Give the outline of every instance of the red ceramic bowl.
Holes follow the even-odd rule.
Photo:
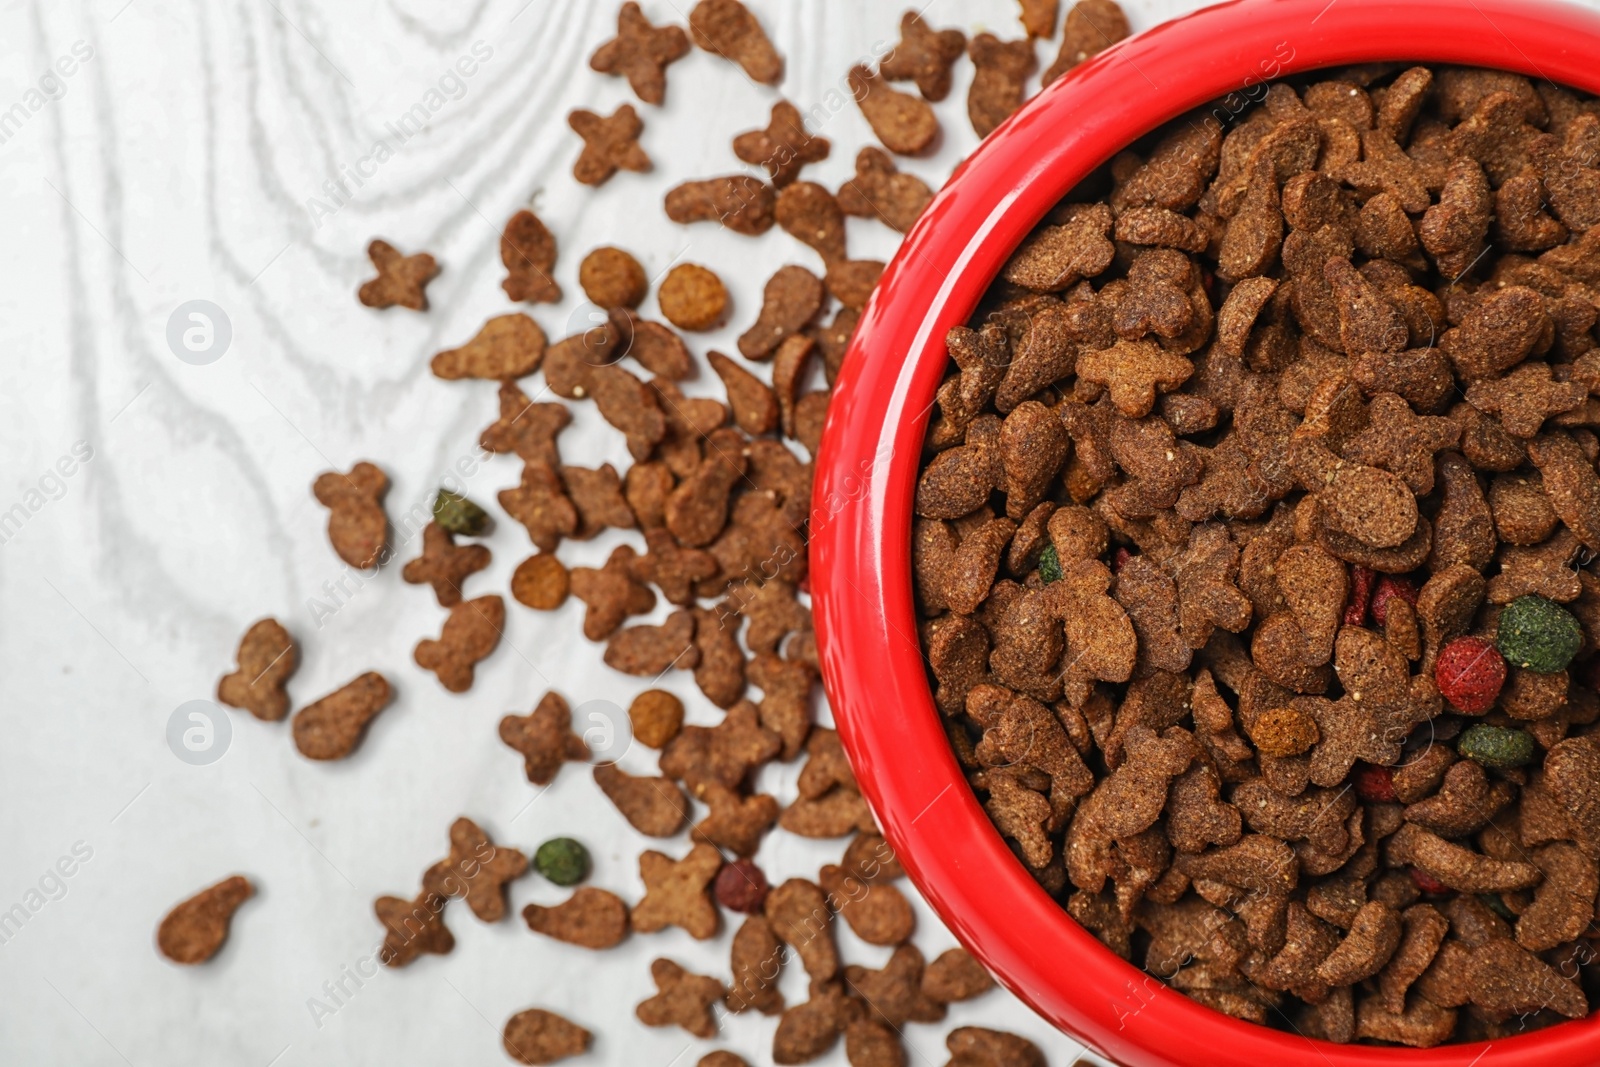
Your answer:
[[[966,320],[1014,247],[1072,187],[1135,138],[1199,105],[1266,80],[1329,66],[1391,59],[1502,68],[1600,93],[1600,16],[1589,10],[1535,0],[1236,0],[1148,30],[1079,67],[1018,111],[962,165],[907,238],[867,307],[836,386],[818,461],[811,544],[812,589],[825,683],[846,748],[879,822],[919,889],[960,939],[1003,983],[1053,1024],[1129,1067],[1306,1063],[1340,1067],[1392,1064],[1416,1067],[1600,1064],[1600,1015],[1502,1041],[1419,1050],[1335,1045],[1232,1019],[1189,1000],[1111,954],[1041,890],[1003,844],[960,774],[932,701],[917,637],[909,563],[911,509],[923,431],[946,364],[945,333]]]

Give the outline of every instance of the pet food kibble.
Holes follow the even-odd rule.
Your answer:
[[[931,107],[923,100],[895,90],[884,83],[884,76],[861,65],[850,69],[847,79],[850,91],[862,113],[882,144],[892,152],[903,155],[917,155],[928,147],[939,133],[939,122]]]
[[[309,759],[330,760],[346,758],[358,746],[368,725],[390,702],[392,691],[387,679],[375,672],[367,672],[336,691],[305,707],[295,714],[292,724],[292,734],[296,748]]]
[[[403,257],[393,246],[382,240],[373,240],[368,247],[368,255],[379,276],[363,283],[357,296],[363,305],[375,308],[398,306],[420,311],[428,309],[425,287],[440,270],[433,256],[425,252]]]
[[[1109,949],[1214,1010],[1321,1039],[1430,1047],[1448,1040],[1494,1040],[1537,1013],[1536,1026],[1587,1012],[1594,967],[1570,946],[1593,915],[1600,822],[1600,756],[1591,736],[1600,678],[1600,587],[1591,558],[1600,548],[1600,371],[1593,309],[1571,295],[1597,282],[1593,215],[1572,215],[1557,157],[1600,129],[1590,100],[1506,72],[1375,65],[1269,84],[1236,108],[1195,111],[1118,155],[1018,240],[973,316],[952,330],[916,485],[910,566],[933,699],[975,798],[1031,876]],[[978,36],[970,108],[980,134],[1015,107],[1033,46]],[[1083,0],[1068,10],[1061,51],[1045,83],[1129,33],[1113,0]],[[851,793],[839,784],[811,796],[802,789],[779,825],[818,835],[845,827]],[[892,993],[904,950],[884,973],[849,971],[850,986],[896,1026],[915,1010]],[[851,899],[853,864],[821,871],[847,922],[895,932],[889,908]],[[841,206],[856,214],[885,173],[874,161]],[[1024,25],[1036,36],[1052,19],[1050,2],[1024,3]],[[908,17],[904,37],[926,51],[931,31]],[[952,1047],[956,1063],[991,1062],[985,1051]]]
[[[1574,616],[1558,604],[1542,596],[1530,595],[1520,597],[1505,606],[1499,615],[1496,646],[1510,664],[1541,673],[1554,673],[1564,670],[1583,645],[1583,629]]]
[[[596,950],[613,947],[625,938],[628,930],[628,908],[620,898],[606,890],[581,885],[566,902],[552,907],[530,904],[523,909],[524,920],[532,931],[569,943]]]
[[[805,165],[820,162],[828,157],[831,146],[827,139],[812,135],[806,128],[804,118],[796,107],[787,101],[780,100],[773,105],[768,126],[764,129],[746,132],[735,138],[733,144],[735,154],[743,161],[767,169],[775,188],[781,189],[793,182]]]
[[[751,176],[735,175],[727,177],[687,182],[670,190],[665,197],[665,210],[670,220],[680,223],[718,222],[726,228],[748,236],[760,236],[773,226],[776,195],[773,186]]]
[[[490,518],[482,508],[464,496],[449,490],[440,489],[435,496],[432,507],[434,522],[451,534],[473,537],[480,535],[487,527]]]
[[[623,250],[609,246],[595,249],[584,258],[579,267],[579,282],[589,300],[603,309],[636,307],[644,298],[648,289],[648,280],[643,268],[633,256]]]
[[[425,890],[412,900],[390,896],[379,897],[374,904],[374,912],[386,931],[384,941],[379,953],[381,962],[388,967],[399,968],[407,966],[424,954],[448,955],[454,948],[456,939],[442,920],[447,898]]]
[[[900,25],[901,40],[880,62],[880,73],[884,78],[893,81],[913,80],[924,98],[935,102],[943,100],[948,94],[951,86],[951,68],[966,51],[966,37],[960,30],[950,29],[937,31],[928,26],[918,11],[908,11],[903,14]]]
[[[590,868],[589,851],[577,840],[567,837],[557,837],[546,841],[537,848],[533,862],[536,870],[553,883],[563,886],[575,886],[586,878]]]
[[[738,0],[699,0],[689,14],[690,31],[697,46],[738,64],[753,81],[771,85],[776,85],[783,75],[783,62],[753,14]]]
[[[332,471],[319,475],[312,489],[318,502],[329,509],[328,532],[329,539],[340,558],[354,568],[365,570],[379,564],[387,551],[388,521],[381,502],[389,486],[389,479],[379,468],[367,461],[355,465],[348,474]]]
[[[718,1029],[714,1008],[724,1000],[726,991],[719,980],[690,973],[673,961],[662,958],[651,963],[651,974],[658,990],[657,994],[636,1006],[636,1015],[645,1025],[654,1027],[677,1025],[696,1037],[709,1038],[716,1036]]]
[[[681,27],[673,25],[657,27],[650,23],[634,0],[627,0],[618,12],[616,37],[602,44],[590,58],[590,67],[600,73],[623,76],[641,101],[656,105],[663,104],[666,86],[665,68],[688,53],[690,44],[688,36]]]
[[[1511,768],[1524,766],[1532,762],[1536,754],[1536,743],[1526,731],[1477,723],[1463,731],[1457,739],[1456,748],[1462,755],[1491,768]]]
[[[674,695],[663,690],[654,689],[644,691],[634,698],[628,709],[634,739],[651,748],[662,749],[678,734],[683,725],[684,709],[682,702]]]
[[[693,331],[705,331],[713,328],[721,323],[727,311],[728,294],[720,279],[708,269],[692,264],[680,264],[672,269],[661,283],[658,294],[662,314],[672,323],[682,329]]]
[[[227,938],[232,917],[239,907],[254,894],[254,886],[244,876],[234,875],[204,890],[176,906],[161,922],[157,934],[157,944],[162,954],[173,961],[182,964],[201,963],[213,957]]]
[[[464,899],[475,916],[485,922],[497,922],[504,916],[506,903],[505,884],[525,873],[528,866],[528,858],[519,850],[495,846],[486,833],[472,820],[463,817],[455,820],[449,830],[450,852],[447,858],[435,864],[424,873],[423,886],[426,891],[446,897]]]
[[[643,130],[643,124],[632,105],[623,104],[608,118],[584,109],[575,110],[568,116],[568,125],[584,140],[584,146],[573,168],[574,177],[582,184],[597,186],[605,183],[619,170],[647,172],[653,169],[653,163],[637,141]]]
[[[1506,670],[1505,660],[1493,644],[1481,638],[1463,635],[1450,641],[1442,647],[1435,662],[1435,679],[1441,696],[1459,711],[1468,714],[1481,714],[1493,706],[1505,682]]]
[[[467,345],[443,351],[434,356],[430,364],[432,372],[441,379],[454,380],[471,378],[504,380],[524,377],[538,369],[545,354],[547,339],[541,328],[527,315],[515,313],[491,318]]]
[[[514,598],[527,607],[545,611],[557,609],[567,599],[570,583],[569,572],[553,554],[537,553],[518,565],[512,576],[511,591]]]
[[[651,850],[643,853],[639,860],[640,875],[645,885],[645,896],[632,908],[631,918],[634,928],[643,933],[651,933],[673,925],[678,926],[697,939],[704,940],[714,936],[719,925],[718,913],[710,893],[710,885],[723,866],[723,858],[716,848],[706,843],[696,843],[683,859],[675,861],[665,854]]]
[[[760,914],[769,889],[767,880],[763,872],[749,858],[742,858],[723,867],[717,876],[714,886],[714,895],[719,904],[731,910],[749,914]]]
[[[242,637],[236,654],[237,670],[220,678],[217,689],[217,700],[229,706],[249,710],[256,718],[268,721],[279,721],[289,713],[289,699],[284,686],[298,665],[298,653],[293,639],[286,629],[273,618],[265,618],[254,623]]]
[[[503,1045],[508,1055],[518,1063],[529,1065],[548,1065],[586,1051],[592,1039],[590,1032],[555,1013],[531,1007],[516,1014],[507,1021],[502,1034]]]
[[[497,647],[504,629],[505,615],[504,600],[496,594],[455,604],[445,622],[439,639],[425,639],[416,646],[413,657],[418,665],[435,673],[441,685],[451,692],[460,693],[469,690],[473,683],[476,665]]]
[[[507,715],[500,721],[498,732],[503,742],[523,755],[525,774],[531,784],[549,785],[566,761],[586,761],[590,755],[587,745],[571,728],[571,711],[566,701],[553,691],[546,694],[528,716]]]

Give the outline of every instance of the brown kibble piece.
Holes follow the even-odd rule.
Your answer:
[[[873,970],[854,965],[847,967],[845,973],[846,985],[866,1002],[869,1014],[899,1030],[907,1021],[934,1022],[942,1020],[946,1013],[945,1005],[924,995],[920,985],[924,966],[924,957],[913,944],[901,944],[881,969]]]
[[[434,356],[430,365],[434,375],[444,380],[477,379],[514,379],[523,377],[536,371],[543,360],[547,343],[546,336],[534,320],[520,312],[491,318],[465,346],[442,351]]]
[[[726,991],[719,980],[690,973],[671,960],[659,958],[651,964],[651,974],[659,993],[636,1006],[636,1016],[646,1025],[654,1027],[676,1025],[701,1038],[713,1038],[719,1030],[713,1008],[724,1000]]]
[[[487,547],[479,544],[456,546],[453,535],[435,522],[431,522],[424,528],[424,543],[422,555],[403,566],[402,575],[407,583],[431,585],[440,607],[452,607],[462,600],[461,584],[467,576],[482,570],[490,564],[491,554]]]
[[[696,627],[694,614],[686,609],[672,613],[661,625],[638,625],[616,632],[609,640],[603,658],[607,665],[624,673],[645,677],[658,677],[669,669],[692,669],[699,664],[700,652],[694,641]]]
[[[568,125],[584,140],[584,146],[573,168],[574,178],[583,185],[597,186],[603,184],[619,170],[648,173],[654,165],[637,140],[643,130],[643,123],[631,105],[623,104],[608,118],[584,109],[576,109],[568,115]]]
[[[625,938],[629,927],[627,906],[618,896],[606,890],[580,885],[564,903],[547,907],[532,903],[524,907],[522,915],[530,930],[569,943],[596,950],[613,947]]]
[[[393,246],[382,240],[375,239],[368,246],[367,253],[379,276],[362,284],[357,295],[363,305],[379,309],[397,306],[421,311],[429,308],[424,287],[439,271],[435,258],[426,252],[403,257]]]
[[[568,595],[570,578],[567,569],[552,553],[536,553],[519,564],[512,576],[511,591],[514,598],[526,606],[538,610],[549,611],[560,607]]]
[[[665,777],[635,777],[624,772],[613,763],[601,763],[594,767],[594,780],[601,790],[633,827],[646,836],[663,838],[675,835],[688,822],[690,805],[688,799],[672,779]]]
[[[946,1037],[946,1045],[952,1056],[951,1063],[959,1067],[1045,1067],[1046,1060],[1042,1052],[1025,1038],[1006,1032],[969,1026],[955,1029]]]
[[[558,303],[563,293],[551,275],[557,256],[557,242],[543,222],[531,211],[524,209],[514,214],[505,226],[500,243],[500,257],[509,274],[501,286],[512,301],[535,303]]]
[[[1056,58],[1042,76],[1042,85],[1049,85],[1067,71],[1128,36],[1131,31],[1126,15],[1115,0],[1079,0],[1068,12],[1065,21],[1061,48]]]
[[[1169,392],[1185,382],[1193,372],[1193,364],[1186,358],[1166,351],[1153,341],[1141,339],[1133,341],[1121,340],[1109,348],[1084,354],[1078,359],[1077,372],[1082,380],[1105,386],[1117,410],[1126,417],[1138,418],[1148,414],[1154,406],[1157,392]]]
[[[882,144],[892,152],[902,155],[916,155],[927,149],[939,134],[939,123],[930,106],[919,98],[892,89],[884,81],[883,76],[859,65],[850,70],[847,79],[850,90],[865,118]]]
[[[838,981],[811,984],[810,999],[785,1011],[774,1034],[772,1056],[775,1064],[788,1065],[805,1063],[817,1058],[835,1045],[840,1033],[861,1016],[860,1002],[846,993]]]
[[[580,284],[589,300],[601,308],[636,307],[644,298],[648,289],[648,281],[644,269],[632,255],[618,248],[606,246],[591,251],[580,264],[579,273]]]
[[[728,303],[728,293],[719,277],[708,269],[694,264],[679,264],[670,271],[660,285],[657,298],[663,315],[678,328],[693,331],[705,331],[720,325],[726,314]]]
[[[994,988],[996,983],[980,963],[963,948],[958,947],[947,950],[926,966],[921,983],[921,992],[935,1002],[948,1004],[972,999]]]
[[[347,475],[333,470],[320,474],[314,483],[313,492],[319,503],[329,509],[328,536],[339,557],[350,566],[364,570],[380,565],[387,551],[388,521],[381,502],[389,486],[388,477],[374,464],[363,461],[356,464]]]
[[[776,85],[783,75],[783,62],[753,14],[738,0],[700,0],[689,14],[690,31],[697,46],[738,64],[752,80],[765,84]]]
[[[825,894],[817,885],[804,879],[792,878],[771,890],[765,903],[765,915],[775,934],[799,955],[803,966],[813,985],[830,980],[838,974],[840,963],[831,927],[832,917]]]
[[[334,692],[296,712],[292,724],[292,732],[295,745],[302,755],[315,760],[345,759],[359,745],[367,726],[391,701],[391,687],[383,675],[368,671]]]
[[[635,94],[644,102],[656,105],[663,104],[666,86],[665,68],[688,53],[690,45],[688,36],[681,27],[671,25],[656,27],[650,23],[634,0],[627,0],[618,12],[616,37],[602,44],[590,58],[590,67],[597,72],[626,77]]]
[[[841,186],[836,198],[840,210],[847,215],[866,218],[876,218],[900,233],[908,232],[932,198],[933,192],[926,183],[914,175],[898,171],[891,157],[876,147],[868,146],[861,149],[857,156],[855,177]]]
[[[213,957],[227,938],[232,917],[241,905],[254,894],[254,886],[244,876],[234,875],[204,890],[174,907],[161,921],[157,934],[157,944],[162,954],[176,963],[185,964],[201,963]]]
[[[683,703],[674,695],[663,690],[651,689],[641,693],[633,699],[629,707],[629,714],[634,739],[653,749],[663,749],[681,730],[684,717]]]
[[[793,183],[779,191],[775,201],[774,218],[782,229],[817,252],[830,265],[846,258],[846,233],[843,213],[833,195],[824,187],[814,182],[802,181]]]
[[[734,937],[730,955],[733,980],[727,996],[729,1010],[738,1013],[753,1009],[768,1015],[783,1010],[784,997],[777,987],[785,950],[765,918],[757,913],[746,919]]]
[[[823,281],[829,294],[847,306],[859,311],[864,308],[885,267],[883,261],[871,260],[835,260],[829,264]]]
[[[236,654],[237,670],[220,678],[217,689],[217,700],[229,706],[249,710],[256,718],[266,721],[279,721],[289,713],[289,699],[284,686],[298,665],[298,653],[292,637],[282,625],[272,618],[264,618],[252,624],[242,637]]]
[[[711,221],[719,222],[726,228],[748,236],[758,236],[770,229],[774,222],[775,191],[773,187],[756,178],[744,175],[724,177],[683,183],[669,191],[665,199],[665,210],[671,220],[682,224]]]
[[[1020,18],[1025,30],[1030,38],[1050,38],[1054,36],[1056,22],[1059,12],[1059,0],[1020,0],[1021,10]]]
[[[967,50],[975,68],[974,79],[969,90],[967,110],[974,129],[980,138],[985,137],[1021,105],[1026,80],[1036,67],[1036,57],[1031,39],[1005,42],[988,33],[980,33],[971,40]]]
[[[406,966],[423,954],[448,954],[455,947],[455,938],[442,920],[447,898],[424,890],[413,900],[388,896],[379,897],[374,904],[375,914],[387,931],[379,955],[384,966],[398,968]]]
[[[488,595],[458,604],[452,608],[438,640],[424,639],[414,649],[414,660],[420,666],[435,673],[443,687],[458,694],[471,688],[476,664],[493,652],[499,642],[504,628],[505,614],[504,601],[499,595]]]
[[[951,68],[966,51],[966,37],[961,31],[953,29],[936,31],[929,27],[918,11],[908,11],[903,14],[900,24],[901,40],[880,63],[880,74],[889,81],[913,80],[925,99],[936,102],[942,100],[948,95],[951,84]]]
[[[516,1014],[507,1021],[502,1034],[503,1046],[510,1057],[519,1063],[529,1065],[545,1065],[586,1052],[592,1038],[590,1032],[555,1013],[531,1007]]]
[[[545,694],[532,712],[526,716],[506,715],[500,722],[498,732],[503,742],[523,755],[526,775],[530,783],[542,786],[551,783],[565,761],[586,761],[590,754],[586,744],[571,730],[571,711],[566,701],[554,691]]]
[[[471,820],[461,816],[452,824],[449,833],[451,847],[449,856],[427,870],[423,877],[423,890],[443,897],[464,899],[475,916],[485,922],[497,922],[505,915],[506,899],[505,884],[525,873],[528,867],[528,857],[519,850],[495,846],[486,833]]]
[[[739,352],[748,359],[757,360],[769,358],[787,338],[798,332],[814,318],[824,299],[823,282],[801,266],[790,265],[780,268],[768,281],[764,289],[762,309],[756,323],[738,339]]]
[[[587,605],[584,627],[584,636],[592,641],[604,640],[618,628],[628,616],[649,613],[657,603],[654,593],[635,578],[637,554],[631,546],[623,545],[613,550],[602,568],[577,567],[572,570],[570,576],[571,592]]]
[[[743,161],[766,169],[775,188],[781,189],[793,182],[806,165],[826,160],[830,151],[830,143],[827,139],[812,135],[806,128],[803,116],[794,105],[782,99],[772,106],[768,127],[738,135],[733,142],[734,154]]]
[[[872,885],[836,865],[822,866],[819,875],[820,885],[828,895],[829,903],[863,941],[877,945],[897,945],[910,938],[915,926],[915,919],[909,903],[896,887],[890,884]]]
[[[683,859],[675,861],[665,854],[651,850],[644,851],[639,860],[640,875],[645,884],[645,896],[631,910],[632,926],[641,933],[651,933],[674,925],[682,928],[697,940],[705,940],[715,935],[718,927],[718,913],[711,897],[710,886],[723,864],[722,856],[714,846],[697,842]]]
[[[538,403],[531,401],[514,380],[506,379],[499,384],[499,417],[480,435],[480,443],[485,450],[496,453],[514,453],[526,463],[542,463],[554,468],[560,464],[556,438],[571,421],[571,413],[563,403]]]
[[[708,353],[708,360],[724,385],[736,424],[744,431],[753,436],[769,433],[777,426],[779,416],[778,403],[770,388],[758,378],[726,356],[713,350]]]

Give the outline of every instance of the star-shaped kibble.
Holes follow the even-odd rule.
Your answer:
[[[657,105],[662,104],[666,87],[665,68],[688,53],[690,42],[687,33],[677,25],[653,26],[633,0],[628,0],[618,12],[617,36],[601,45],[590,59],[591,68],[600,73],[625,76],[633,90],[643,102]]]
[[[553,780],[565,761],[587,761],[590,753],[582,739],[571,731],[571,711],[564,698],[552,691],[544,696],[532,713],[526,716],[507,715],[500,721],[499,734],[504,743],[524,755],[525,772],[530,782],[537,785],[546,785]]]
[[[405,581],[414,584],[431,584],[441,607],[452,607],[462,600],[461,583],[467,576],[488,567],[491,559],[490,549],[480,544],[456,546],[452,534],[436,523],[430,522],[424,530],[424,546],[422,555],[408,562],[401,572]]]
[[[1153,409],[1158,391],[1169,392],[1187,381],[1193,372],[1193,365],[1189,359],[1168,352],[1152,339],[1121,340],[1107,349],[1082,353],[1076,362],[1079,379],[1106,387],[1117,410],[1129,418],[1142,418]]]
[[[427,870],[423,878],[423,887],[428,892],[451,898],[463,897],[475,915],[484,922],[496,922],[504,916],[506,904],[505,884],[526,872],[529,863],[526,855],[515,849],[495,846],[486,833],[470,819],[461,816],[450,827],[450,855]]]
[[[359,301],[366,306],[376,308],[399,306],[421,311],[427,309],[428,305],[424,290],[427,284],[440,271],[433,255],[424,252],[404,257],[392,246],[380,239],[372,241],[368,248],[368,254],[379,276],[366,282],[359,289]]]
[[[414,900],[386,896],[378,898],[374,905],[374,912],[387,930],[379,956],[384,965],[397,968],[406,966],[423,953],[448,954],[454,947],[454,937],[442,921],[446,898],[425,890]]]
[[[552,467],[560,466],[556,438],[571,421],[571,414],[566,405],[559,403],[536,403],[530,400],[513,380],[503,380],[500,385],[499,396],[500,413],[498,419],[483,431],[479,442],[485,450],[496,453],[514,453],[526,463],[545,463]]]
[[[1376,393],[1368,407],[1368,426],[1345,443],[1343,455],[1346,459],[1387,470],[1401,478],[1414,493],[1422,497],[1432,492],[1435,479],[1434,455],[1439,451],[1455,447],[1461,434],[1459,426],[1448,418],[1433,416],[1417,416],[1406,401],[1395,393]]]
[[[652,169],[653,163],[636,141],[643,130],[643,124],[632,106],[624,103],[609,117],[604,118],[588,110],[580,109],[573,111],[568,118],[569,126],[584,139],[585,145],[574,167],[574,177],[582,184],[597,186],[604,183],[619,170],[646,172]]]
[[[570,536],[578,530],[578,512],[566,493],[560,476],[551,465],[541,462],[525,463],[519,487],[499,491],[498,500],[509,515],[525,526],[533,543],[545,552],[553,552],[563,536]]]
[[[723,1001],[726,992],[720,980],[690,973],[670,959],[658,958],[651,964],[651,973],[659,992],[636,1007],[636,1016],[646,1025],[654,1027],[677,1025],[695,1036],[708,1039],[716,1036],[719,1028],[712,1008]]]
[[[718,782],[729,788],[739,788],[755,768],[775,758],[783,748],[783,741],[777,733],[760,724],[758,706],[747,700],[741,700],[728,710],[723,722],[712,728],[686,725],[661,754],[659,765],[662,772],[684,782],[693,791],[706,782]]]
[[[915,12],[909,11],[903,15],[900,26],[902,39],[881,62],[880,70],[884,78],[893,81],[913,80],[924,98],[930,101],[944,100],[951,87],[951,69],[955,62],[965,54],[967,42],[964,33],[955,29],[935,31]]]
[[[737,136],[733,142],[734,152],[742,161],[765,168],[771,176],[773,186],[781,188],[793,182],[805,165],[824,161],[830,153],[830,141],[808,133],[799,109],[787,101],[781,100],[772,106],[768,125],[765,129],[748,131]]]
[[[655,605],[655,594],[635,578],[638,555],[631,546],[623,545],[613,550],[602,568],[577,567],[572,569],[570,576],[571,592],[586,604],[588,609],[584,620],[584,634],[591,641],[605,640],[628,616],[648,613]]]
[[[1537,436],[1546,418],[1576,408],[1585,401],[1586,388],[1578,382],[1560,382],[1553,380],[1550,364],[1541,362],[1523,364],[1500,380],[1472,382],[1467,391],[1467,402],[1480,411],[1498,416],[1506,431],[1525,440]]]
[[[652,849],[640,854],[639,872],[645,885],[645,895],[631,911],[632,928],[641,933],[655,932],[670,926],[679,926],[696,939],[705,940],[715,935],[718,925],[718,912],[711,896],[711,883],[723,866],[722,854],[713,846],[698,842],[682,860],[676,860]]]

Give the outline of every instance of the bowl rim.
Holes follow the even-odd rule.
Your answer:
[[[1013,248],[1075,184],[1134,140],[1196,107],[1272,80],[1322,68],[1386,60],[1499,68],[1600,94],[1600,13],[1552,0],[1232,0],[1153,27],[1092,58],[1027,102],[962,163],[907,236],[865,309],[839,373],[817,458],[809,550],[814,614],[824,682],[842,740],[879,825],[919,890],[962,943],[1007,987],[1053,1025],[1130,1067],[1177,1067],[1197,1060],[1226,1067],[1297,1058],[1334,1067],[1392,1063],[1409,1067],[1503,1067],[1528,1062],[1583,1065],[1600,1061],[1600,1013],[1514,1038],[1416,1049],[1335,1044],[1233,1019],[1183,996],[1107,950],[1034,882],[994,830],[960,773],[929,692],[913,608],[910,571],[911,508],[922,438],[946,360],[943,335],[968,317]]]

